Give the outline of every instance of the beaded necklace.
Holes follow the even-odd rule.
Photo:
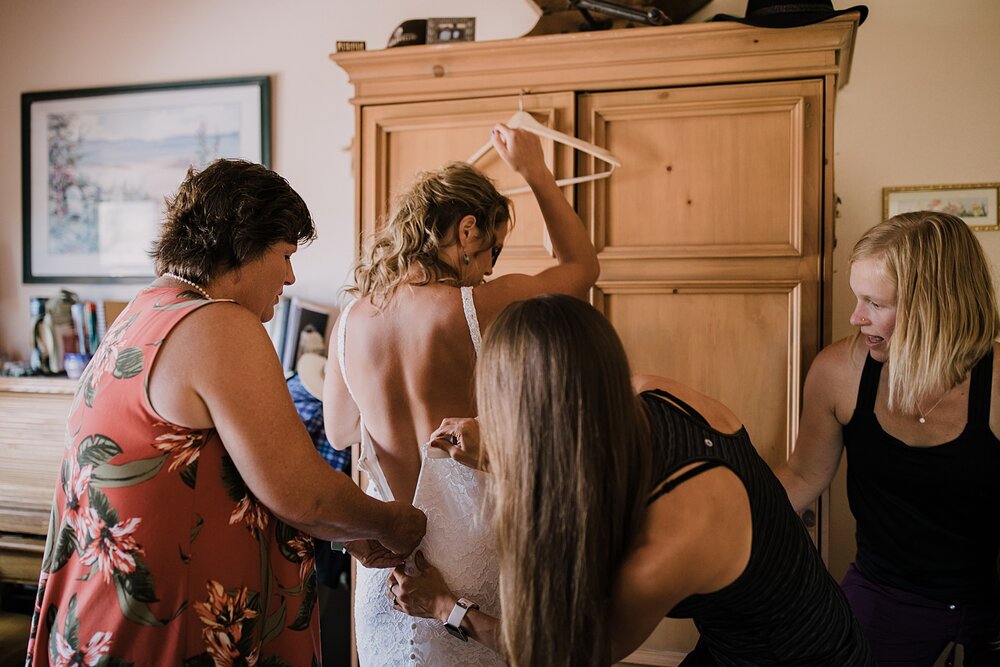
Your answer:
[[[204,297],[206,300],[211,301],[212,299],[202,286],[192,281],[171,272],[164,272],[162,276],[187,284]]]

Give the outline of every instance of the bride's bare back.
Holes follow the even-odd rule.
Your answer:
[[[420,467],[419,447],[445,417],[457,414],[471,416],[476,414],[472,382],[476,356],[459,288],[446,285],[404,286],[382,311],[375,310],[369,299],[361,299],[350,311],[345,340],[345,366],[350,388],[378,454],[380,465],[394,497],[401,500],[412,500]]]

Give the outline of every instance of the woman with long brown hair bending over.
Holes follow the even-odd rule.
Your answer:
[[[447,579],[417,553],[418,574],[408,574],[398,567],[389,577],[397,608],[416,615],[433,617],[501,650],[512,665],[607,665],[633,652],[665,615],[694,618],[702,639],[683,665],[871,665],[868,649],[844,597],[825,568],[775,476],[755,450],[738,418],[727,407],[677,382],[650,376],[638,377],[630,387],[628,361],[612,325],[590,305],[553,295],[512,305],[496,321],[487,336],[476,377],[484,451],[495,493],[495,519],[501,574],[502,621],[479,612],[468,599],[465,612],[454,613],[455,597]],[[477,460],[478,438],[475,422],[451,420],[439,430],[435,444],[463,460]]]

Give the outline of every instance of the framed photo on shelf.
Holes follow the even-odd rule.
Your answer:
[[[283,330],[279,341],[272,335],[286,374],[290,374],[296,371],[299,360],[303,354],[310,353],[326,356],[328,347],[328,336],[337,314],[337,308],[291,296],[281,307],[282,322],[276,323],[276,327]]]
[[[217,158],[240,158],[267,165],[270,161],[270,84],[267,76],[27,93],[21,95],[22,147],[23,278],[25,283],[72,282],[134,282],[147,280],[155,274],[148,252],[162,221],[165,197],[173,194],[191,166],[199,170]]]
[[[962,219],[975,231],[1000,231],[1000,221],[998,221],[998,204],[1000,204],[1000,183],[980,183],[974,184],[891,187],[883,188],[883,220],[901,213],[924,210],[948,213]]]

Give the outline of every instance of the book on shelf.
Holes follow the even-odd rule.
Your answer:
[[[121,313],[128,305],[128,301],[104,300],[96,301],[95,310],[96,308],[97,332],[97,337],[98,343],[103,339],[107,331]]]
[[[71,328],[71,335],[64,335],[65,340],[63,346],[64,352],[74,352],[87,355],[93,355],[114,321],[128,305],[128,301],[106,300],[100,300],[96,301],[84,300],[72,304],[69,309],[71,317],[68,324]]]
[[[84,301],[84,317],[83,322],[87,353],[93,355],[99,345],[100,341],[98,326],[96,303],[92,301]]]
[[[76,340],[77,352],[84,354],[93,354],[88,344],[86,324],[86,302],[78,302],[71,305],[71,313],[73,326]]]
[[[103,328],[98,326],[98,302],[86,300],[72,304],[71,309],[72,320],[76,341],[76,352],[87,355],[93,355],[101,340]]]

